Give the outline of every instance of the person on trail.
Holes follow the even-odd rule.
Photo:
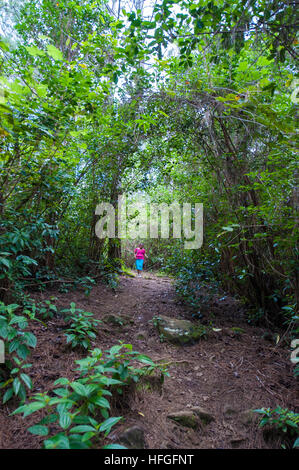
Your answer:
[[[145,251],[144,246],[141,242],[136,249],[134,251],[135,261],[137,273],[138,277],[141,277],[141,273],[143,269],[143,266],[145,257],[148,258]]]

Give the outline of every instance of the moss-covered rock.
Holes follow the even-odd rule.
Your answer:
[[[198,418],[196,414],[192,411],[179,411],[177,412],[169,413],[167,417],[172,420],[185,427],[190,427],[188,428],[196,429],[199,425],[200,423]]]
[[[162,334],[164,339],[176,344],[183,345],[189,343],[194,343],[207,334],[207,328],[199,323],[194,323],[190,321],[181,319],[172,318],[167,316],[162,315],[154,318],[154,323],[156,326],[161,336]]]
[[[134,321],[129,317],[124,315],[108,314],[104,316],[103,321],[108,324],[110,324],[116,326],[120,326],[125,325],[130,323],[134,323]]]

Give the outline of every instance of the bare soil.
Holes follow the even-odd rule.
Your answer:
[[[100,324],[98,337],[93,346],[106,350],[121,340],[133,345],[133,349],[149,355],[155,361],[165,361],[169,363],[168,370],[171,377],[166,377],[163,386],[153,383],[140,384],[130,391],[124,402],[118,404],[118,415],[121,410],[124,421],[113,429],[112,438],[125,428],[134,425],[142,426],[145,433],[146,447],[153,449],[187,449],[276,448],[280,447],[279,437],[265,441],[262,431],[255,423],[244,423],[242,412],[250,409],[281,406],[298,412],[297,382],[293,375],[293,366],[290,360],[290,351],[285,345],[264,339],[266,329],[250,326],[246,320],[243,307],[233,298],[227,296],[223,299],[215,297],[210,303],[209,312],[202,321],[222,331],[213,331],[207,338],[189,346],[176,346],[162,341],[152,321],[153,316],[165,315],[179,318],[192,319],[191,311],[176,298],[172,279],[145,273],[143,278],[132,278],[122,277],[119,287],[116,291],[100,284],[94,287],[88,299],[82,291],[60,293],[56,290],[30,295],[37,300],[49,299],[51,295],[57,297],[56,305],[60,308],[67,308],[71,302],[75,302],[77,307],[94,313],[96,318],[103,319],[106,314],[113,314],[130,317],[131,321],[123,325]],[[49,391],[58,377],[74,378],[74,361],[85,356],[85,352],[72,350],[66,344],[63,319],[56,318],[49,321],[46,327],[36,322],[31,329],[37,337],[37,346],[30,359],[32,366],[30,374],[34,382],[34,392]],[[41,448],[42,439],[29,433],[26,429],[37,422],[36,414],[23,419],[21,415],[9,416],[17,404],[10,402],[0,408],[0,448]],[[194,406],[202,406],[216,418],[204,428],[193,430],[182,426],[167,418],[168,413],[189,409]],[[241,327],[243,332],[234,332],[233,327]],[[139,339],[141,332],[144,338]]]

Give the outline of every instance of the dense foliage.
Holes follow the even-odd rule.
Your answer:
[[[151,203],[204,203],[204,244],[199,250],[185,250],[181,239],[145,239],[150,267],[177,276],[177,292],[198,314],[218,288],[237,296],[246,305],[249,320],[284,329],[294,338],[298,332],[298,306],[299,284],[298,218],[299,200],[295,121],[298,102],[296,12],[293,1],[265,0],[175,0],[118,2],[102,0],[34,0],[18,1],[0,0],[2,15],[0,29],[0,338],[5,339],[10,362],[0,386],[5,389],[4,402],[16,396],[23,402],[32,383],[24,368],[31,368],[26,359],[36,339],[27,329],[29,321],[43,321],[58,314],[51,298],[42,305],[30,304],[30,291],[57,286],[63,291],[81,287],[87,296],[98,278],[115,288],[119,275],[131,261],[132,241],[115,238],[100,239],[95,234],[96,205],[103,201],[116,205],[119,194],[146,196]],[[72,305],[70,312],[71,322],[67,338],[73,347],[80,345],[87,349],[96,334],[95,321]],[[106,415],[107,422],[99,423],[90,418],[88,423],[78,423],[71,439],[64,431],[47,442],[46,447],[58,446],[61,439],[69,446],[84,433],[84,446],[91,446],[90,439],[113,425]],[[72,406],[83,408],[82,396],[71,383],[59,382]],[[46,436],[46,422],[33,429]],[[88,386],[80,379],[80,389]]]
[[[187,255],[183,267],[176,253],[182,251],[179,243],[151,242],[152,264],[160,267],[170,263],[176,272],[179,267],[202,273],[202,261],[209,259],[214,276],[220,275],[221,286],[247,300],[259,317],[271,324],[293,318],[298,300],[298,199],[295,139],[296,82],[295,77],[296,42],[295,13],[289,2],[200,2],[165,0],[151,11],[151,19],[146,18],[146,2],[138,2],[137,9],[127,13],[120,3],[115,9],[104,2],[26,2],[12,9],[7,1],[3,9],[10,20],[2,25],[4,33],[1,43],[1,211],[1,299],[8,300],[33,282],[50,281],[62,275],[73,277],[98,272],[100,260],[101,268],[122,255],[119,239],[98,239],[94,233],[96,204],[101,201],[116,203],[118,194],[140,192],[148,194],[153,202],[203,202],[205,216],[203,249]]]

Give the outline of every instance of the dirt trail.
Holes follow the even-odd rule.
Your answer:
[[[249,326],[243,317],[242,307],[233,299],[229,297],[214,299],[210,306],[210,315],[203,319],[206,324],[212,320],[212,326],[222,330],[190,346],[176,346],[161,341],[158,332],[151,321],[154,315],[163,315],[191,319],[191,311],[179,302],[171,279],[158,277],[152,274],[147,274],[142,278],[122,278],[119,287],[115,292],[100,284],[93,288],[91,295],[86,299],[82,292],[59,293],[54,291],[32,296],[39,299],[56,295],[58,307],[67,307],[73,301],[77,307],[94,313],[97,318],[102,319],[110,313],[131,320],[119,325],[103,324],[100,328],[99,338],[94,345],[105,350],[121,340],[131,343],[134,349],[149,355],[156,361],[163,360],[170,362],[169,369],[170,377],[166,378],[162,388],[157,384],[138,385],[120,411],[126,420],[115,430],[115,434],[126,427],[137,424],[144,429],[147,448],[175,449],[208,448],[272,448],[277,445],[273,442],[265,442],[261,432],[254,423],[246,423],[242,412],[253,408],[284,406],[292,409],[296,407],[295,391],[296,387],[288,350],[263,339],[264,329]],[[70,376],[74,360],[85,355],[66,348],[62,322],[51,320],[46,328],[36,325],[35,329],[38,345],[31,360],[35,391],[47,390],[59,376]],[[5,405],[0,413],[0,428],[7,431],[0,436],[0,448],[31,448],[40,446],[39,438],[26,433],[26,428],[31,425],[29,417],[25,424],[20,416],[7,418],[10,408]],[[175,423],[167,417],[168,413],[189,409],[193,406],[201,406],[214,416],[215,420],[202,429],[193,430]],[[237,326],[243,328],[243,333],[235,333],[231,328]]]

